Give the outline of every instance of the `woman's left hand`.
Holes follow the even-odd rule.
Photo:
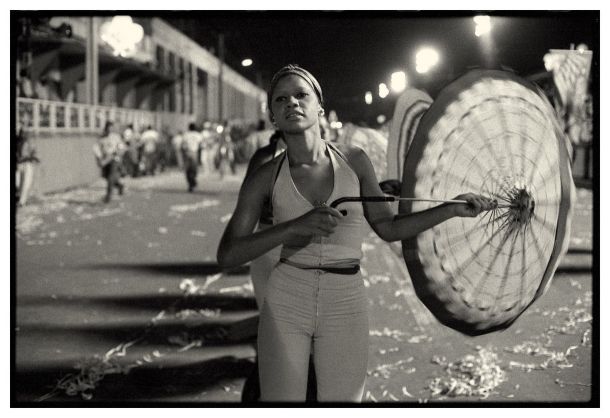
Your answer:
[[[483,196],[471,193],[467,193],[456,196],[453,200],[465,200],[469,203],[456,203],[451,205],[454,211],[455,216],[462,217],[477,217],[481,212],[493,209],[497,206],[497,201],[488,198]]]

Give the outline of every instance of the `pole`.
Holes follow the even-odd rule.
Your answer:
[[[224,56],[224,34],[219,33],[218,38],[218,44],[219,62],[220,60],[219,68],[218,91],[218,108],[219,106],[218,114],[221,123],[224,119],[223,100],[223,78]]]

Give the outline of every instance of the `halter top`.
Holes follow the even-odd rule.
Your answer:
[[[347,209],[347,215],[337,220],[338,224],[332,234],[327,237],[318,236],[297,238],[291,242],[284,244],[281,251],[281,258],[295,265],[304,267],[337,266],[349,264],[358,264],[362,256],[361,244],[364,238],[364,217],[362,204],[358,202],[341,203],[340,209]],[[273,220],[275,224],[285,222],[300,217],[315,207],[298,191],[291,175],[289,165],[284,156],[272,193]],[[343,157],[339,156],[333,146],[327,144],[326,148],[329,152],[334,175],[334,184],[332,193],[325,204],[329,204],[337,198],[348,196],[360,196],[360,186],[358,177]]]

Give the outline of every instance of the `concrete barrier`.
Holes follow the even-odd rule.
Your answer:
[[[73,187],[88,184],[100,178],[100,170],[96,163],[92,148],[99,136],[89,133],[73,133],[69,134],[49,133],[34,134],[30,133],[30,137],[37,151],[37,155],[41,162],[37,165],[31,194],[36,195],[63,190]]]

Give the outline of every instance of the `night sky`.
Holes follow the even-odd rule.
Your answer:
[[[599,14],[595,12],[531,12],[489,13],[492,17],[492,53],[485,54],[481,39],[474,36],[473,12],[375,12],[371,11],[351,12],[211,12],[199,11],[193,14],[166,14],[161,17],[208,49],[216,51],[219,32],[225,35],[225,56],[227,63],[254,82],[258,71],[265,90],[274,72],[286,63],[297,63],[308,69],[319,79],[325,95],[327,110],[335,109],[342,120],[355,120],[363,118],[365,110],[364,93],[371,90],[375,97],[373,108],[376,113],[388,112],[393,96],[381,101],[377,95],[378,84],[384,82],[389,85],[390,72],[402,70],[407,72],[410,86],[425,89],[434,96],[442,86],[472,67],[509,67],[522,77],[544,70],[543,57],[550,48],[569,49],[571,44],[585,43],[595,51],[599,51]],[[433,46],[440,52],[441,62],[432,72],[423,76],[415,72],[414,56],[416,49],[423,45]],[[254,59],[254,65],[245,69],[240,66],[241,60],[247,57]]]

